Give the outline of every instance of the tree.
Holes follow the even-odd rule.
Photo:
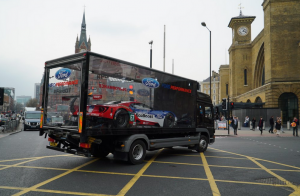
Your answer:
[[[24,107],[23,104],[19,103],[16,103],[15,106],[15,112],[18,113],[22,110],[23,111],[24,111]]]
[[[34,99],[30,99],[26,104],[26,107],[38,107],[38,103],[37,99],[33,98]]]

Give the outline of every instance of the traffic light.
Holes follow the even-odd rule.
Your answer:
[[[231,110],[234,109],[234,102],[232,102],[230,103],[231,109]]]
[[[0,105],[3,105],[4,99],[4,88],[0,88]]]
[[[227,100],[228,99],[224,98],[222,100],[222,108],[223,110],[227,110]]]

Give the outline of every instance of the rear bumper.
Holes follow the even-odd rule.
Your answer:
[[[53,150],[59,151],[61,152],[68,153],[81,156],[90,157],[91,157],[91,154],[87,149],[86,152],[72,149],[64,149],[57,147],[50,146],[46,146],[46,148]]]

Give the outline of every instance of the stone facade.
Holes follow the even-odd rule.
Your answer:
[[[220,92],[222,98],[224,95],[224,87],[223,82],[229,81],[229,95],[232,101],[237,102],[263,102],[265,108],[280,108],[282,112],[282,119],[289,120],[294,116],[299,117],[300,110],[298,106],[300,95],[300,0],[264,0],[262,5],[264,13],[264,28],[252,42],[251,39],[251,24],[255,18],[254,16],[245,16],[241,14],[237,17],[233,17],[228,25],[233,31],[233,35],[232,44],[229,49],[229,56],[230,62],[228,70],[220,65],[220,77],[221,87]],[[290,100],[295,103],[293,106],[289,105]],[[283,100],[289,100],[287,103]],[[241,31],[246,28],[245,32]]]
[[[211,96],[213,105],[216,105],[220,103],[221,102],[220,97],[220,78],[218,73],[214,71],[212,71],[211,82],[212,87],[211,90]],[[208,78],[204,80],[199,82],[201,87],[200,91],[206,94],[210,95],[210,78]]]

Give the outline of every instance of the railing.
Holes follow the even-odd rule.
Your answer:
[[[12,131],[17,129],[19,125],[20,121],[21,120],[10,120],[12,121],[8,121],[4,122],[4,124],[0,126],[0,132]]]

